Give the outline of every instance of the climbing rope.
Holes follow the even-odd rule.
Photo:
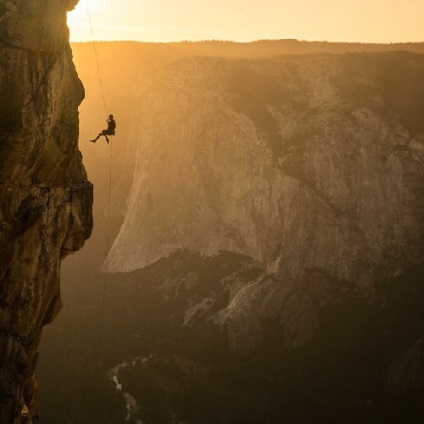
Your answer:
[[[88,14],[89,23],[91,32],[93,49],[95,54],[97,70],[98,71],[98,75],[101,91],[102,97],[105,113],[106,118],[108,117],[107,106],[105,97],[104,92],[104,87],[101,75],[99,60],[99,57],[95,41],[95,37],[93,25],[91,15],[89,4],[89,0],[86,0],[87,16]]]
[[[111,205],[112,175],[113,151],[112,142],[110,142],[109,177],[108,192],[107,196],[108,202],[107,206],[106,231],[106,246],[104,267],[104,277],[102,301],[101,318],[101,328],[100,330],[103,336],[106,300],[107,288],[107,280],[109,268],[109,261],[110,235]],[[105,92],[101,72],[98,53],[96,45],[94,30],[89,5],[89,0],[86,0],[87,13],[91,32],[93,49],[95,54],[97,70],[106,119],[109,116],[105,97]]]
[[[110,229],[111,211],[111,201],[112,179],[112,173],[113,143],[110,143],[110,150],[109,173],[108,198],[107,213],[106,244],[105,258],[104,267],[105,265],[104,274],[103,298],[102,300],[102,313],[101,320],[102,324],[104,323],[105,307],[106,302],[107,284],[107,278],[109,270],[109,258],[110,238],[110,234],[109,227]]]

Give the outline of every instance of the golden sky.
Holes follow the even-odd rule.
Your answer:
[[[164,41],[203,40],[215,39],[239,41],[248,41],[260,39],[272,39],[293,38],[304,40],[348,41],[369,42],[393,42],[424,41],[424,0],[81,0],[76,9],[68,15],[68,21],[71,31],[71,41],[82,41],[93,40],[88,17],[89,10],[93,25],[94,38],[101,40],[131,40],[160,42]]]

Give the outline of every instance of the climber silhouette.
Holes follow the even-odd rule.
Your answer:
[[[107,121],[108,125],[107,129],[101,131],[95,139],[89,141],[95,143],[101,136],[105,136],[107,143],[109,143],[109,139],[108,136],[115,135],[116,125],[114,118],[115,117],[111,114],[109,117]]]

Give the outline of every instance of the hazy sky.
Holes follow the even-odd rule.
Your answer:
[[[424,41],[424,0],[81,0],[76,10],[70,13],[68,21],[71,29],[71,41],[92,40],[87,9],[88,4],[93,25],[95,39],[114,40],[167,41],[219,39],[242,41],[265,39],[295,38],[305,40],[349,41],[372,42],[391,42]]]

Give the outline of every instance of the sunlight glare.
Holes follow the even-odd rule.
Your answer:
[[[390,0],[391,7],[387,7],[387,0],[351,0],[344,2],[337,0],[327,0],[320,2],[313,0],[242,0],[235,2],[218,0],[214,3],[206,0],[163,0],[159,2],[126,0],[80,0],[75,9],[67,15],[71,34],[71,41],[109,40],[166,41],[213,39],[223,39],[237,41],[251,41],[256,39],[279,38],[294,38],[304,40],[317,40],[361,42],[402,42],[423,40],[422,23],[424,4],[423,0],[408,0],[408,8],[404,4],[404,0]],[[92,35],[88,15],[87,4],[89,9],[93,28]]]
[[[68,17],[67,21],[70,29],[71,35],[71,41],[80,41],[90,39],[92,38],[90,24],[89,15],[93,21],[93,25],[95,25],[95,17],[96,13],[100,10],[101,4],[101,0],[80,0],[74,10],[68,12]]]

